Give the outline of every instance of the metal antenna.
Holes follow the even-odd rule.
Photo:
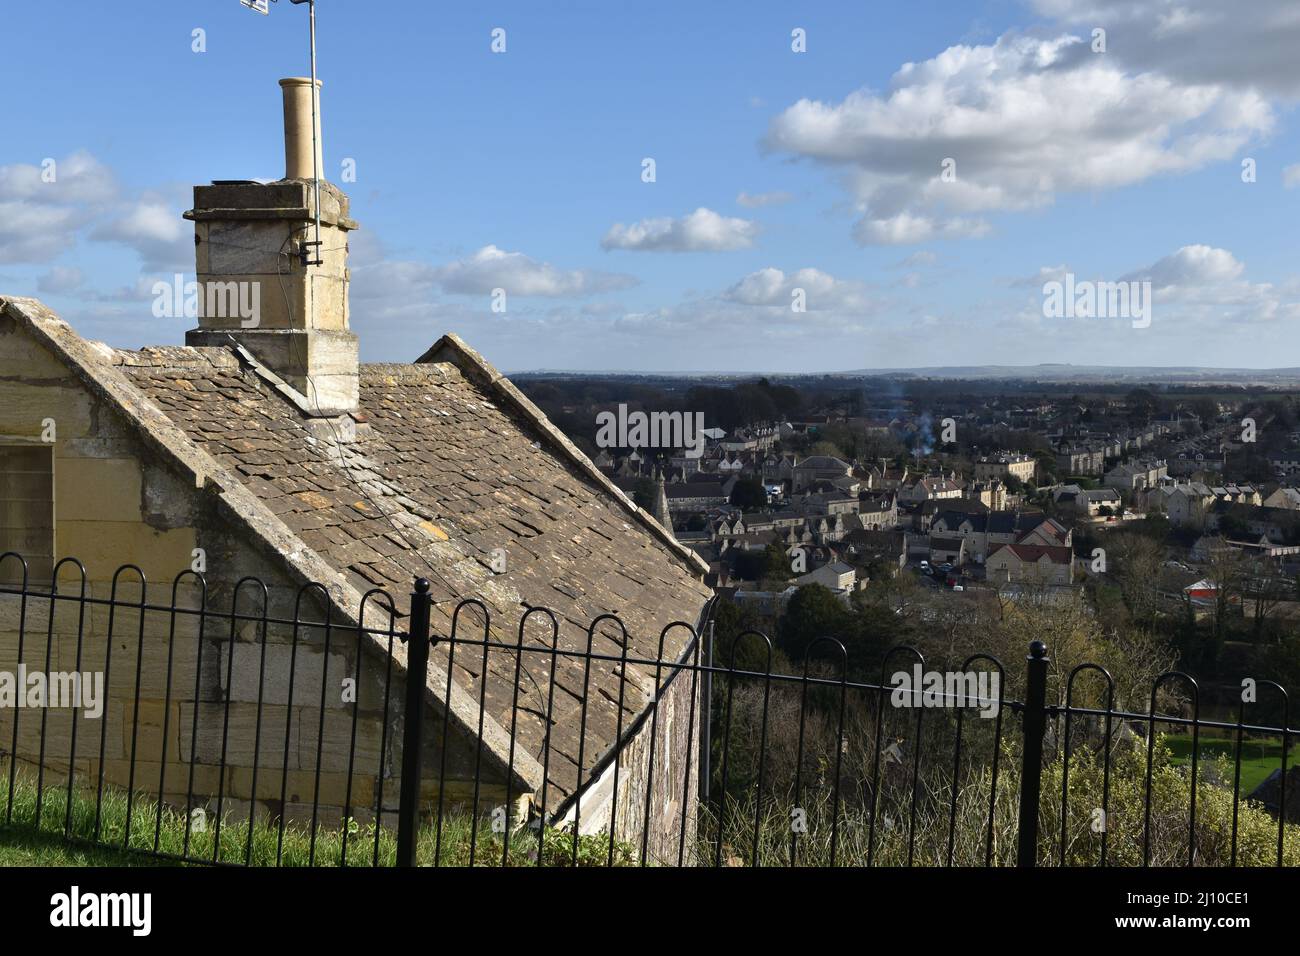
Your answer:
[[[320,258],[322,244],[320,232],[320,171],[318,167],[319,148],[318,135],[318,95],[316,65],[316,33],[315,0],[290,0],[296,5],[307,3],[309,8],[310,59],[311,81],[312,112],[314,212],[315,212],[315,242],[303,244],[302,259],[304,266],[319,265],[324,261]],[[316,258],[310,261],[306,257],[305,245],[311,245],[315,247]]]
[[[318,118],[319,102],[317,85],[315,0],[290,0],[295,5],[306,3],[309,7],[310,61],[312,110],[312,140],[314,211],[314,241],[305,241],[300,244],[300,261],[304,268],[324,263],[319,254],[322,246],[321,231],[320,171],[318,165],[319,148],[318,135],[319,123]],[[278,0],[240,0],[241,4],[263,15],[269,15],[269,3]],[[316,257],[309,260],[307,246],[315,247]]]

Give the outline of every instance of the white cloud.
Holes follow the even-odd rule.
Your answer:
[[[777,268],[768,267],[749,274],[725,292],[721,298],[731,302],[753,306],[771,306],[790,310],[795,290],[803,290],[807,311],[821,311],[864,307],[868,301],[865,288],[862,283],[842,280],[815,268],[804,268],[788,274]]]
[[[386,299],[412,301],[416,296],[426,295],[438,285],[434,267],[421,262],[384,260],[369,262],[359,262],[354,260],[351,266],[352,278],[350,293],[352,300],[382,300]]]
[[[1282,173],[1283,184],[1285,188],[1290,189],[1300,185],[1300,163],[1287,166],[1283,168]]]
[[[186,206],[184,199],[167,197],[154,193],[147,193],[135,200],[121,203],[113,213],[90,232],[91,240],[122,244],[136,251],[141,258],[144,269],[151,271],[186,271],[194,268],[194,227],[181,216]]]
[[[461,294],[490,294],[495,288],[501,288],[514,295],[556,297],[585,296],[634,286],[639,281],[631,276],[584,270],[561,270],[548,263],[540,262],[522,253],[506,251],[489,244],[466,258],[432,270],[430,276],[438,281],[446,292]]]
[[[645,219],[630,225],[614,224],[601,241],[602,248],[642,251],[688,252],[693,251],[727,251],[752,247],[759,230],[757,224],[745,219],[723,216],[709,209],[702,207],[681,218],[657,218]]]
[[[174,272],[194,268],[193,228],[181,218],[188,200],[188,190],[178,186],[162,191],[147,191],[133,197],[125,196],[111,170],[86,151],[77,151],[47,167],[20,163],[0,167],[0,262],[46,263],[75,248],[82,238],[125,245],[139,254],[144,270]]]
[[[1145,267],[1123,274],[1118,282],[1151,281],[1153,292],[1168,295],[1172,293],[1203,295],[1208,294],[1215,288],[1224,289],[1240,280],[1246,268],[1229,250],[1201,244],[1186,245]],[[1065,282],[1067,274],[1073,273],[1076,282],[1085,280],[1102,281],[1105,277],[1085,275],[1065,264],[1040,267],[1036,273],[1010,281],[1010,287],[1040,290],[1048,282]]]
[[[784,204],[793,201],[794,195],[788,192],[780,191],[752,194],[742,191],[738,195],[736,200],[738,204],[747,208],[759,208]]]
[[[71,208],[19,202],[0,202],[0,263],[38,263],[49,262],[75,245],[77,231],[85,221],[79,211]]]
[[[1099,364],[1124,364],[1116,358],[1098,354],[1094,348],[1096,330],[1104,326],[1123,337],[1124,361],[1138,360],[1136,349],[1156,350],[1153,339],[1165,350],[1164,365],[1174,355],[1185,364],[1266,366],[1271,364],[1266,352],[1244,361],[1241,352],[1250,349],[1263,323],[1283,333],[1286,327],[1274,324],[1281,320],[1300,320],[1300,289],[1295,282],[1281,285],[1265,282],[1252,282],[1245,278],[1245,265],[1228,250],[1204,245],[1187,245],[1149,265],[1118,277],[1120,282],[1151,282],[1150,328],[1130,330],[1128,318],[1045,319],[1042,314],[1044,282],[1064,280],[1067,272],[1074,272],[1076,283],[1107,280],[1111,277],[1087,275],[1063,265],[1041,268],[1036,275],[1012,282],[1013,286],[1033,289],[1016,321],[1041,330],[1046,323],[1057,337],[1063,354],[1084,354]],[[1184,347],[1189,338],[1197,344],[1190,354]],[[1239,326],[1250,325],[1255,331],[1243,332]]]
[[[56,266],[46,273],[37,278],[37,287],[39,291],[57,294],[72,292],[78,289],[84,283],[84,275],[79,268],[67,266]]]
[[[1125,280],[1150,280],[1156,289],[1168,287],[1201,287],[1227,283],[1240,278],[1245,266],[1227,250],[1203,245],[1188,245],[1161,259],[1146,269],[1124,276]]]
[[[51,157],[52,166],[44,159],[41,165],[19,164],[0,166],[0,201],[23,201],[46,205],[95,204],[112,201],[117,196],[118,188],[111,171],[86,151],[80,150],[62,159]]]
[[[927,61],[906,64],[894,74],[887,94],[858,89],[838,104],[802,99],[772,119],[764,142],[767,148],[842,169],[862,216],[853,234],[863,244],[908,244],[938,238],[968,238],[986,235],[989,223],[970,214],[1038,208],[1050,204],[1061,193],[1111,189],[1232,159],[1243,145],[1272,130],[1275,115],[1266,99],[1257,92],[1212,84],[1191,85],[1151,72],[1127,73],[1117,58],[1091,54],[1081,37],[1066,35],[1045,39],[1008,33],[990,45],[954,46]],[[950,159],[952,176],[944,176],[944,162]]]
[[[1300,46],[1300,9],[1293,0],[1154,0],[1030,0],[1035,10],[1064,24],[1089,31],[1097,26],[1107,29],[1107,57],[1120,59],[1139,71],[1153,70],[1194,83],[1215,83],[1256,90],[1290,99],[1300,98],[1300,73],[1295,68],[1296,49]]]
[[[861,219],[854,225],[853,237],[862,245],[887,245],[914,244],[936,239],[980,238],[991,229],[986,221],[961,218],[940,220],[903,211],[892,217],[883,219]]]
[[[12,164],[0,167],[0,263],[40,263],[49,262],[75,246],[79,232],[91,222],[102,207],[115,199],[117,188],[111,172],[86,152],[78,151],[62,159],[53,158],[53,165]]]

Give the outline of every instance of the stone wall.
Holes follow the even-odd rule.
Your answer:
[[[617,811],[614,802],[615,763],[611,762],[582,796],[578,814],[571,806],[559,822],[568,825],[577,817],[581,834],[609,832],[612,816],[616,838],[633,849],[639,862],[644,837],[648,864],[675,865],[684,846],[684,863],[690,864],[696,839],[700,726],[702,717],[699,698],[701,681],[688,669],[664,665],[662,679],[666,686],[661,694],[657,720],[646,719],[622,751],[617,762]]]
[[[70,763],[75,780],[93,789],[102,773],[105,783],[162,794],[173,805],[184,806],[191,786],[196,804],[246,817],[251,801],[265,814],[283,810],[290,819],[309,818],[317,800],[322,821],[337,820],[347,800],[354,706],[343,681],[355,680],[356,742],[350,777],[352,815],[366,821],[379,803],[387,815],[397,808],[405,676],[394,666],[391,693],[384,695],[389,674],[383,649],[349,631],[332,628],[328,655],[321,626],[295,628],[229,619],[236,583],[251,575],[267,585],[269,618],[292,618],[299,589],[272,554],[235,533],[212,496],[194,489],[140,441],[115,409],[96,399],[62,363],[0,316],[0,368],[0,443],[39,443],[54,421],[55,556],[75,556],[85,565],[87,603],[58,600],[52,623],[47,595],[0,594],[0,671],[16,674],[20,661],[31,671],[106,672],[106,707],[97,719],[77,710],[0,707],[0,757],[15,752],[20,766],[34,771],[40,761],[43,725],[45,782],[65,781]],[[453,805],[473,794],[474,745],[459,731],[450,738],[445,793]],[[440,785],[442,722],[430,711],[426,731],[424,800],[434,801]],[[260,617],[262,589],[247,583],[239,591],[238,614]],[[484,803],[502,799],[505,785],[485,765],[479,796]],[[198,556],[206,569],[208,616],[183,613],[204,603],[191,567]],[[148,583],[143,613],[139,573],[118,574],[117,605],[109,608],[114,574],[124,563],[138,566]],[[302,603],[302,621],[324,622],[324,602],[312,591]],[[64,564],[58,592],[71,597],[81,593],[80,573]],[[31,580],[31,590],[47,589],[49,581]],[[174,581],[179,614],[170,613]],[[12,558],[0,570],[18,569]]]

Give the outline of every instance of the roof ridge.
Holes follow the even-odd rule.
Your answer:
[[[651,534],[694,573],[702,576],[709,572],[709,567],[693,550],[683,545],[651,515],[637,505],[548,419],[545,414],[485,358],[454,333],[447,332],[413,363],[419,365],[437,362],[440,354],[450,352],[457,367],[469,377],[477,379],[502,398],[533,427],[540,431],[588,478],[613,497],[649,530]]]

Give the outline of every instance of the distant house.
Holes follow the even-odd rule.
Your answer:
[[[863,433],[869,437],[887,437],[890,432],[890,423],[886,420],[858,417],[850,417],[847,422],[850,427]]]
[[[968,500],[980,503],[990,510],[997,511],[1004,510],[1007,506],[1007,493],[1005,484],[998,478],[973,482],[965,487],[961,496]]]
[[[1083,491],[1075,497],[1075,508],[1090,517],[1095,517],[1104,513],[1117,514],[1122,511],[1122,500],[1118,492],[1110,488]]]
[[[1025,545],[1041,545],[1053,547],[1068,547],[1072,545],[1072,530],[1060,522],[1037,512],[1017,513],[1014,531],[1015,543]],[[998,543],[998,525],[1005,520],[995,516],[991,521],[990,535],[994,543]]]
[[[1300,472],[1300,450],[1269,454],[1269,461],[1276,475],[1283,477]]]
[[[1168,472],[1171,477],[1188,478],[1207,473],[1222,474],[1226,461],[1222,453],[1206,452],[1183,452],[1168,461]]]
[[[924,477],[899,492],[899,501],[907,503],[918,504],[927,501],[961,497],[964,485],[961,479],[941,477]]]
[[[960,536],[948,537],[932,534],[929,539],[930,551],[930,560],[932,564],[938,564],[951,563],[959,568],[966,563],[966,540]]]
[[[818,544],[823,545],[840,540],[849,528],[845,522],[844,516],[836,514],[832,515],[809,516],[806,520],[805,527],[812,540]]]
[[[782,486],[784,488],[789,488],[793,486],[794,464],[794,457],[790,455],[778,455],[770,454],[763,457],[759,466],[762,480],[765,484]]]
[[[1209,509],[1206,516],[1205,529],[1233,539],[1253,542],[1261,540],[1277,545],[1291,545],[1300,543],[1300,513],[1292,509],[1233,503],[1226,499],[1217,499]]]
[[[995,545],[985,561],[987,579],[992,582],[1007,583],[1031,583],[1055,586],[1065,586],[1072,582],[1073,561],[1072,548],[1024,544]]]
[[[1183,588],[1183,592],[1187,599],[1195,603],[1212,603],[1217,599],[1219,592],[1219,586],[1209,579],[1203,578]]]
[[[739,474],[745,470],[745,464],[742,458],[738,455],[734,455],[729,452],[724,454],[722,458],[717,461],[716,470],[719,474]]]
[[[860,505],[857,491],[843,492],[836,490],[830,485],[817,486],[831,488],[827,491],[808,491],[791,502],[792,506],[811,514],[857,514]]]
[[[1039,512],[1004,512],[970,513],[959,511],[944,511],[937,515],[930,526],[931,534],[946,537],[956,536],[965,540],[965,557],[977,563],[983,563],[995,547],[1010,544],[1036,545],[1068,548],[1072,542],[1072,532],[1059,522]]]
[[[1214,496],[1208,485],[1200,482],[1188,482],[1175,485],[1168,493],[1165,500],[1167,514],[1171,523],[1176,526],[1187,526],[1204,529],[1207,509],[1214,500]]]
[[[1065,475],[1092,476],[1101,476],[1104,470],[1106,451],[1104,445],[1071,445],[1067,444],[1058,447],[1056,454],[1057,470]]]
[[[898,522],[898,514],[896,498],[892,493],[875,494],[867,492],[859,496],[857,519],[862,530],[884,530],[896,527]]]
[[[796,463],[793,469],[793,491],[799,492],[819,481],[849,477],[853,469],[849,463],[832,456],[811,456]]]
[[[1132,492],[1157,486],[1168,474],[1168,466],[1165,460],[1136,460],[1115,466],[1103,478],[1104,485],[1118,490]]]
[[[836,561],[825,565],[815,570],[794,579],[793,583],[800,587],[812,584],[819,584],[833,591],[845,592],[855,590],[857,572],[853,566],[840,561]]]
[[[938,499],[925,502],[912,511],[911,518],[914,529],[921,531],[929,531],[935,519],[942,514],[956,515],[961,514],[985,515],[989,513],[989,507],[976,499],[963,496],[955,499]]]
[[[1260,493],[1250,485],[1239,485],[1211,486],[1205,483],[1192,481],[1176,484],[1166,492],[1165,505],[1170,522],[1177,526],[1206,529],[1210,513],[1217,503],[1259,505],[1261,501]]]
[[[1263,499],[1262,506],[1272,508],[1281,508],[1289,510],[1300,510],[1300,488],[1290,487],[1280,487]]]
[[[873,490],[888,490],[897,491],[909,482],[911,476],[907,466],[895,468],[882,461],[879,465],[875,465],[865,469],[866,487]]]
[[[704,511],[727,504],[733,482],[694,480],[683,482],[669,482],[664,486],[670,511],[674,513],[682,513]]]
[[[1017,452],[1003,451],[994,455],[982,456],[974,461],[974,476],[976,480],[1004,479],[1009,476],[1022,481],[1029,481],[1035,476],[1036,460],[1031,456]]]

